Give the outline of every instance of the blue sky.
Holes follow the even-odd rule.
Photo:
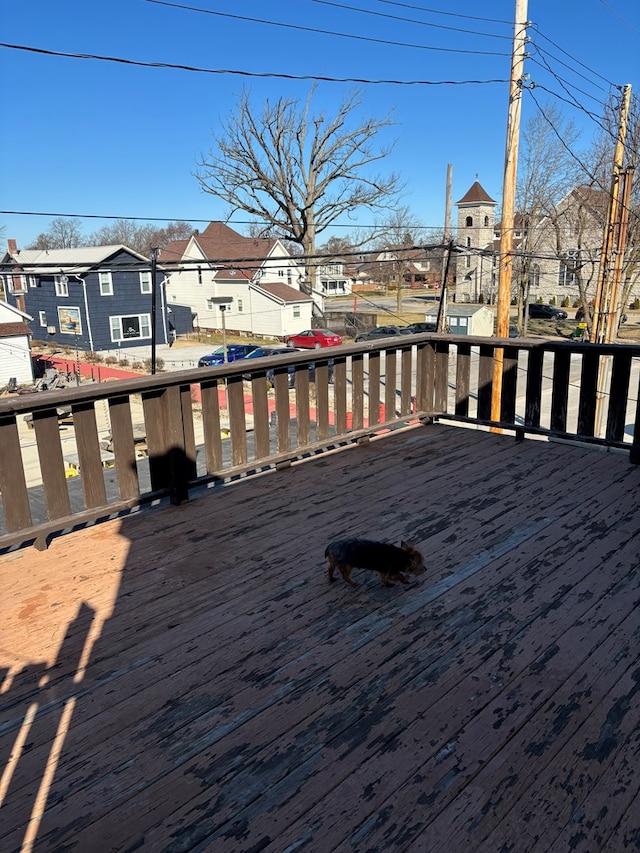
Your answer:
[[[396,124],[380,141],[398,140],[387,169],[400,172],[409,189],[404,202],[426,226],[443,227],[447,163],[453,164],[453,202],[465,193],[476,177],[498,202],[501,196],[508,94],[507,82],[466,82],[508,80],[515,0],[480,3],[475,0],[334,0],[189,0],[180,6],[142,0],[34,0],[6,5],[3,11],[3,42],[50,51],[265,74],[409,81],[456,81],[456,85],[363,83],[360,116],[393,114]],[[312,81],[205,73],[48,55],[1,47],[0,76],[6,124],[0,145],[2,173],[0,210],[153,219],[207,221],[226,217],[224,204],[202,191],[194,176],[198,156],[212,147],[212,133],[234,108],[243,85],[250,88],[255,104],[284,95],[305,99]],[[632,0],[528,0],[528,18],[534,25],[525,70],[536,85],[533,94],[540,103],[557,103],[582,129],[581,145],[586,148],[597,127],[588,113],[598,114],[613,87],[629,83],[640,95],[640,2]],[[53,216],[0,214],[3,246],[11,236],[23,247],[48,228]],[[319,80],[313,104],[330,112],[353,85]],[[89,234],[109,220],[80,219],[83,232]],[[535,109],[531,94],[524,92],[523,122]],[[343,219],[334,233],[346,233],[353,223]],[[371,223],[371,214],[364,214],[359,223]]]

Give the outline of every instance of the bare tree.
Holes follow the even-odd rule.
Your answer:
[[[526,327],[526,306],[528,302],[530,285],[535,279],[537,266],[536,259],[543,245],[549,241],[549,227],[553,229],[556,250],[561,254],[571,247],[564,245],[564,216],[561,204],[573,188],[585,179],[578,162],[571,153],[578,141],[579,135],[573,123],[565,118],[561,111],[554,104],[546,104],[527,123],[523,132],[517,192],[517,210],[524,236],[520,249],[520,254],[513,264],[514,280],[517,298],[519,326]],[[540,227],[544,221],[547,225],[547,229]]]
[[[390,117],[356,120],[355,113],[361,102],[359,94],[353,91],[330,116],[310,113],[314,86],[304,104],[291,97],[281,97],[274,103],[266,99],[261,111],[252,106],[248,91],[242,92],[236,111],[230,115],[219,137],[214,137],[217,147],[200,158],[196,176],[204,191],[224,200],[234,212],[240,209],[262,221],[279,236],[301,246],[303,254],[312,264],[318,236],[340,216],[360,209],[373,210],[392,207],[401,189],[397,174],[367,175],[368,168],[384,160],[392,147],[375,148],[374,144],[380,131],[392,125]],[[305,291],[311,293],[312,287],[307,264]]]
[[[159,227],[151,223],[139,224],[131,220],[119,219],[108,225],[104,226],[89,237],[88,245],[123,245],[147,257],[152,247],[161,248],[172,240],[187,239],[192,236],[194,230],[190,223],[181,221],[170,222],[165,227]]]
[[[76,219],[66,218],[57,218],[52,221],[48,230],[38,235],[34,241],[25,248],[42,250],[75,248],[87,244],[82,234],[80,226]]]

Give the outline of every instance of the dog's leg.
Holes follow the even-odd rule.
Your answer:
[[[338,564],[338,568],[343,578],[349,585],[353,587],[357,587],[359,585],[354,581],[352,580],[350,576],[352,568],[350,565],[342,564]]]
[[[398,573],[396,577],[396,578],[400,583],[405,584],[409,584],[410,582],[408,578],[404,575],[400,573]]]
[[[386,573],[380,572],[381,581],[385,587],[392,587],[395,582],[395,577],[396,576],[392,577]]]
[[[330,583],[335,581],[334,574],[336,566],[334,559],[330,556],[328,559],[328,579]]]

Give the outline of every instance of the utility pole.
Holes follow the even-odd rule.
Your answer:
[[[627,84],[623,87],[618,132],[614,154],[612,179],[607,218],[602,247],[590,339],[592,343],[610,342],[614,338],[617,331],[617,286],[614,282],[612,274],[615,270],[620,249],[620,241],[626,237],[621,226],[624,210],[621,201],[621,192],[623,180],[624,151],[631,95],[631,85]]]
[[[512,271],[513,230],[515,206],[515,196],[522,96],[522,83],[525,54],[527,19],[527,0],[516,0],[507,126],[502,205],[502,221],[500,246],[496,333],[498,337],[508,337]],[[494,357],[494,368],[492,392],[491,415],[492,421],[499,421],[501,416],[502,385],[504,352],[503,348],[497,348]]]

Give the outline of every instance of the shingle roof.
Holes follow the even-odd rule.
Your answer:
[[[202,233],[192,236],[203,255],[214,263],[218,261],[237,261],[234,267],[244,273],[247,278],[251,278],[255,272],[270,255],[278,240],[271,238],[264,238],[246,237],[239,234],[222,222],[215,221],[210,223]],[[182,259],[189,241],[180,241],[169,242],[162,250],[161,257],[165,263]]]
[[[263,284],[255,287],[258,289],[265,292],[286,303],[296,303],[313,301],[312,297],[284,283],[275,283],[271,284]]]
[[[487,193],[478,181],[476,180],[468,191],[455,205],[466,204],[478,204],[482,203],[487,204],[498,204]]]
[[[23,323],[16,322],[14,323],[0,323],[0,338],[14,337],[18,337],[31,334],[31,330]]]
[[[71,268],[76,273],[86,272],[93,268],[102,264],[120,251],[124,251],[144,262],[150,262],[144,256],[125,246],[121,245],[96,246],[62,249],[40,250],[23,250],[10,257],[17,266],[29,266],[29,272],[36,274],[54,273],[58,267],[68,272]]]

